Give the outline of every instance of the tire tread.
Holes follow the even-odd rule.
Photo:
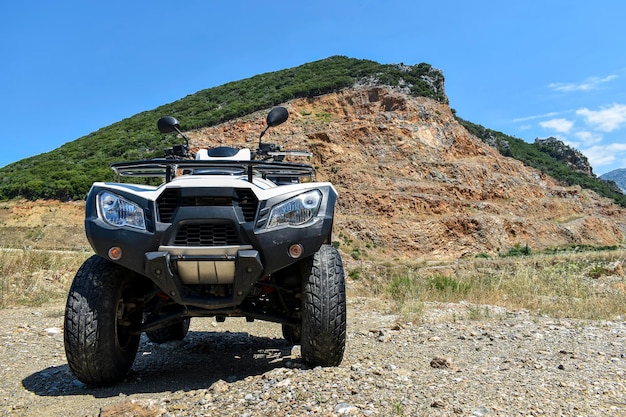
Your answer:
[[[342,261],[339,252],[332,245],[322,245],[319,251],[303,264],[303,303],[302,338],[301,343],[303,360],[311,366],[336,366],[341,363],[345,349],[346,333],[346,304],[345,279]]]
[[[115,295],[129,278],[126,270],[101,257],[94,255],[85,261],[77,272],[70,289],[66,304],[64,324],[64,341],[67,360],[72,373],[81,381],[89,385],[98,386],[108,385],[121,380],[131,368],[138,346],[139,336],[132,337],[129,348],[124,351],[117,349],[115,327],[116,302]]]

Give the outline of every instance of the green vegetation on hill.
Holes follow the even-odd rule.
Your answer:
[[[520,139],[492,130],[457,117],[458,121],[471,133],[490,145],[495,146],[501,154],[517,159],[526,165],[545,173],[567,185],[578,185],[584,188],[590,189],[602,196],[610,198],[623,207],[626,207],[626,196],[615,188],[613,184],[596,177],[575,171],[543,149],[541,143],[528,143]]]
[[[0,199],[23,197],[29,199],[42,198],[68,200],[84,198],[93,181],[113,181],[114,175],[108,166],[113,162],[144,159],[162,156],[163,149],[172,145],[173,137],[160,135],[155,127],[158,118],[165,115],[172,115],[181,121],[183,129],[187,130],[213,125],[282,103],[294,98],[325,94],[361,83],[371,83],[395,86],[400,85],[408,87],[413,95],[430,97],[442,102],[448,102],[443,90],[443,74],[424,63],[414,66],[380,64],[373,61],[334,56],[326,59],[275,72],[262,74],[243,80],[204,90],[152,110],[140,113],[68,143],[52,151],[19,161],[0,169]]]

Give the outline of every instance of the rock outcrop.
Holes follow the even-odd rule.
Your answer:
[[[550,137],[545,139],[535,139],[535,143],[540,150],[547,153],[558,161],[565,163],[570,168],[574,171],[582,173],[590,176],[594,176],[591,166],[586,156],[585,156],[579,151],[567,145],[561,141],[553,137]]]

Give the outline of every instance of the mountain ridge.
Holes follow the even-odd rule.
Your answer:
[[[425,63],[409,66],[401,64],[380,64],[373,61],[337,56],[279,71],[256,75],[246,79],[199,91],[168,104],[132,116],[67,143],[52,151],[18,161],[0,169],[0,200],[20,197],[31,199],[46,198],[64,200],[83,199],[94,181],[109,181],[115,179],[108,165],[121,160],[132,160],[153,158],[162,156],[162,150],[172,145],[171,137],[159,135],[155,128],[156,119],[164,115],[172,115],[181,120],[184,129],[194,129],[220,123],[280,104],[294,98],[320,95],[358,84],[368,85],[379,84],[394,86],[410,94],[428,96],[447,103],[442,72]]]
[[[626,168],[621,168],[605,173],[599,177],[606,181],[612,182],[624,193],[626,193]]]
[[[180,119],[184,129],[190,130],[225,122],[299,97],[314,97],[352,87],[387,86],[412,97],[428,97],[442,104],[448,104],[448,99],[445,93],[443,72],[426,63],[414,65],[394,64],[380,64],[373,61],[335,56],[296,67],[255,76],[197,92],[174,102],[129,117],[70,142],[52,151],[21,160],[0,169],[0,200],[16,198],[39,199],[82,200],[93,182],[115,180],[109,166],[113,162],[151,158],[161,156],[162,149],[172,145],[172,138],[157,134],[154,125],[156,120],[163,115],[172,115]],[[612,184],[574,170],[568,164],[539,149],[537,144],[528,144],[521,140],[483,127],[456,117],[469,131],[486,142],[492,141],[503,155],[511,156],[556,178],[567,185],[577,184],[610,198],[626,207],[626,197]]]
[[[344,254],[347,262],[360,259],[377,262],[439,260],[478,256],[498,256],[520,247],[538,251],[580,246],[615,247],[622,245],[626,231],[626,210],[610,200],[577,185],[567,186],[548,175],[500,152],[472,134],[460,123],[448,105],[430,98],[412,96],[397,88],[361,85],[322,95],[293,99],[283,103],[291,114],[287,122],[268,131],[263,140],[294,149],[309,149],[313,156],[305,161],[316,168],[318,181],[331,181],[339,192],[333,240]],[[27,236],[22,244],[41,248],[47,241],[60,250],[64,244],[80,247],[84,236],[78,203],[70,203],[73,216],[58,216],[66,210],[42,201],[0,210],[3,236]],[[264,127],[266,111],[262,110],[224,123],[185,131],[193,150],[224,145],[254,148]]]

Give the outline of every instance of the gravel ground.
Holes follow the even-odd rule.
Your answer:
[[[62,337],[63,304],[0,310],[0,414],[10,416],[292,416],[312,415],[317,416],[355,415],[372,416],[408,415],[413,416],[626,416],[626,322],[555,319],[488,307],[469,306],[462,303],[429,305],[423,322],[407,323],[392,315],[385,314],[384,304],[377,300],[353,297],[349,302],[348,344],[343,364],[335,368],[307,368],[302,366],[298,349],[281,340],[280,325],[234,319],[218,324],[212,319],[193,319],[190,333],[184,341],[156,345],[143,338],[133,370],[125,382],[106,389],[90,389],[73,378],[65,362]],[[481,320],[465,319],[478,308],[487,313]]]

